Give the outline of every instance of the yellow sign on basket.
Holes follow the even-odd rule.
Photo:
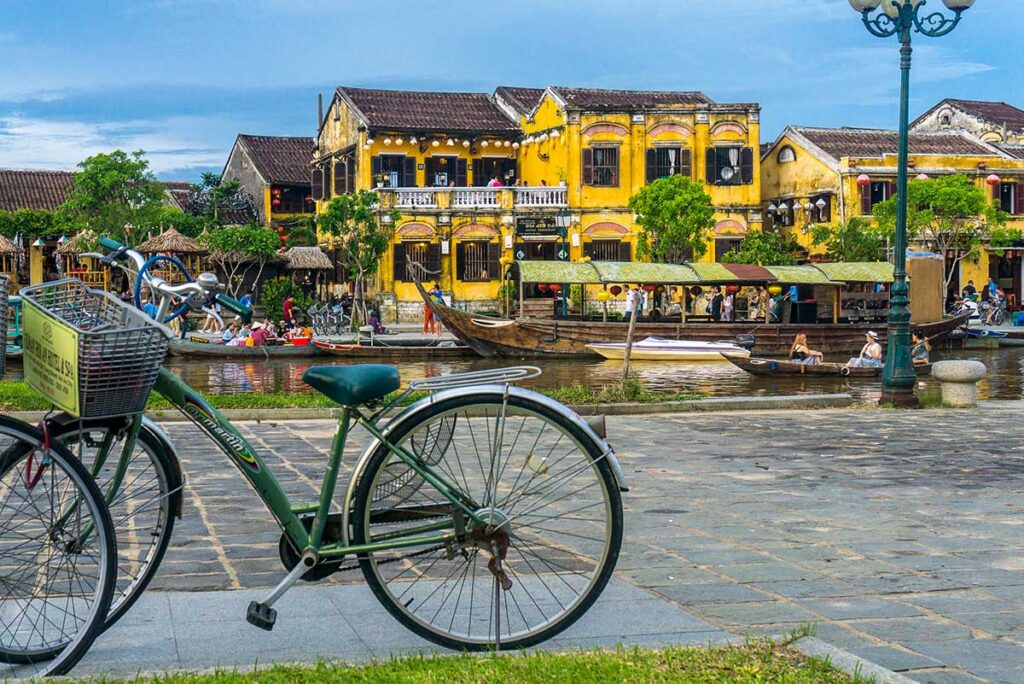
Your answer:
[[[78,333],[55,320],[32,305],[26,305],[23,312],[23,359],[25,379],[28,385],[51,401],[59,408],[73,415],[79,415],[78,360]]]

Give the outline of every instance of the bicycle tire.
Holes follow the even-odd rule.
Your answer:
[[[173,533],[175,519],[181,515],[183,478],[175,454],[169,453],[162,440],[148,426],[142,425],[131,461],[142,460],[136,455],[141,451],[148,461],[140,463],[142,468],[152,467],[158,491],[144,500],[145,505],[152,506],[154,499],[159,511],[155,523],[148,518],[142,519],[142,514],[152,510],[129,505],[125,488],[113,494],[108,490],[111,479],[98,472],[97,484],[108,502],[118,544],[118,571],[114,595],[103,629],[109,629],[130,609],[146,589],[159,569]],[[92,471],[92,459],[82,459],[82,454],[67,440],[80,434],[83,429],[92,432],[113,430],[116,434],[126,428],[125,419],[119,418],[79,421],[69,416],[59,416],[50,422],[51,435],[62,442]],[[132,538],[149,538],[153,541],[142,559],[132,548]],[[129,486],[139,481],[141,475],[137,473],[125,478]],[[121,457],[120,441],[112,450],[111,457]],[[133,575],[130,569],[137,565],[143,569]],[[143,528],[148,529],[143,536],[138,533]]]
[[[0,558],[11,559],[15,550],[32,541],[41,541],[53,547],[45,564],[47,574],[52,569],[49,559],[57,552],[71,556],[93,547],[97,550],[95,586],[83,589],[80,579],[65,582],[69,589],[60,628],[67,624],[68,611],[73,609],[72,590],[93,596],[87,615],[73,636],[56,644],[31,648],[27,645],[9,646],[0,640],[0,661],[10,667],[0,673],[1,678],[35,677],[66,674],[86,653],[102,630],[113,594],[117,568],[116,542],[112,520],[102,494],[86,469],[63,445],[53,441],[41,462],[35,462],[33,457],[45,440],[41,431],[23,422],[6,416],[0,416],[0,434],[15,440],[0,453],[0,492],[17,493],[17,488],[24,481],[27,494],[35,491],[42,479],[38,477],[29,485],[34,464],[43,463],[44,472],[50,473],[51,492],[56,492],[55,475],[58,469],[67,476],[76,491],[71,495],[81,499],[89,519],[70,533],[75,540],[59,544],[60,534],[68,534],[67,520],[55,526],[51,513],[43,538],[33,538],[21,533],[17,537],[26,540],[10,545],[14,532],[0,526],[0,546],[6,549]],[[27,507],[22,503],[14,512],[4,502],[0,499],[0,525],[5,521],[4,508],[13,517]],[[0,638],[18,641],[14,631],[21,628],[25,618],[21,617],[14,630],[3,629]],[[7,591],[25,580],[8,573],[3,583]],[[42,599],[42,619],[55,627],[57,622],[45,618],[45,611],[53,606],[48,597]],[[42,587],[53,587],[64,562],[60,562],[53,579],[46,575]],[[87,546],[78,543],[81,529],[87,530],[85,539],[95,540]],[[34,582],[31,599],[39,601],[39,585]],[[44,639],[44,633],[33,625],[33,633]],[[44,511],[32,501],[34,511],[44,516]],[[30,550],[20,553],[34,558],[38,555]],[[78,566],[74,560],[67,565],[75,571]],[[27,463],[19,472],[15,472],[24,459]],[[20,562],[17,569],[20,574],[26,562]],[[7,477],[14,472],[13,486]],[[5,601],[13,600],[11,594],[5,594]],[[26,494],[18,495],[27,502]],[[0,615],[13,615],[1,610]]]
[[[601,594],[614,570],[620,550],[623,531],[623,516],[621,498],[612,469],[598,447],[578,425],[570,423],[563,415],[534,400],[512,395],[508,406],[540,417],[558,426],[580,449],[596,472],[604,495],[607,513],[606,547],[584,595],[548,625],[525,634],[500,639],[500,650],[524,648],[547,640],[565,630],[585,614]],[[437,644],[458,650],[483,651],[495,648],[494,639],[483,639],[453,634],[450,625],[447,632],[435,628],[410,613],[408,603],[393,594],[379,575],[380,565],[371,553],[359,555],[362,572],[374,595],[390,614],[411,631]],[[369,457],[356,486],[353,507],[352,535],[354,544],[365,544],[371,536],[369,527],[374,504],[379,501],[378,485],[384,471],[392,465],[387,462],[393,454],[381,444]],[[402,444],[406,438],[412,439],[417,428],[429,424],[432,419],[466,408],[496,408],[501,402],[501,394],[456,397],[440,401],[425,408],[418,420],[402,423],[388,438],[394,444]],[[403,503],[424,490],[435,491],[418,477],[410,478],[392,472],[388,474],[392,488],[386,495]],[[473,622],[472,595],[468,622]],[[476,582],[476,553],[472,561]],[[527,594],[526,581],[517,576]],[[459,606],[456,602],[452,623]]]

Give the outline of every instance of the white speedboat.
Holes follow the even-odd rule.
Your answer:
[[[672,340],[655,337],[649,337],[641,341],[633,342],[631,360],[644,361],[683,361],[728,362],[721,354],[726,353],[749,357],[750,351],[729,342],[711,342]],[[624,359],[626,343],[595,343],[586,345],[588,349],[607,359]]]

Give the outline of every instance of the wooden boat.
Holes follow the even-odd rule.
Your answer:
[[[453,346],[399,345],[393,346],[379,345],[363,345],[351,343],[334,343],[315,339],[311,342],[316,348],[328,354],[345,358],[388,360],[392,361],[413,360],[430,360],[472,357],[476,356],[472,349],[464,345]]]
[[[881,377],[883,368],[867,368],[849,367],[844,364],[824,362],[816,364],[803,364],[795,361],[744,356],[739,354],[722,354],[727,360],[743,370],[755,375],[765,377],[790,376],[815,376],[864,377]],[[931,364],[915,365],[915,369],[919,376],[930,374]]]
[[[260,347],[232,346],[189,340],[176,339],[171,341],[168,352],[173,356],[187,358],[227,358],[234,359],[239,358],[256,360],[278,358],[297,358],[321,356],[327,354],[323,350],[313,345],[276,345]]]
[[[685,361],[708,362],[724,362],[723,354],[730,353],[749,356],[750,352],[734,344],[723,342],[681,341],[651,337],[634,343],[631,352],[631,359],[638,361]],[[625,356],[626,343],[597,343],[586,345],[588,349],[607,359],[620,360]]]
[[[972,338],[979,339],[997,340],[1000,346],[1024,346],[1024,329],[1015,329],[1011,330],[1001,329],[993,329],[969,327],[966,331],[967,336]]]

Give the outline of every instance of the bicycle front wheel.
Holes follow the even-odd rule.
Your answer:
[[[98,488],[84,467],[60,443],[45,446],[42,433],[26,424],[0,415],[0,664],[0,679],[66,674],[83,656],[101,630],[110,605],[116,573],[116,542],[109,511]]]
[[[356,545],[431,533],[419,531],[451,521],[457,537],[455,541],[371,552],[360,557],[363,573],[376,596],[391,614],[417,634],[446,647],[469,650],[522,648],[546,640],[567,628],[592,606],[610,578],[619,554],[623,524],[621,500],[612,469],[601,450],[577,424],[542,403],[524,397],[493,394],[447,399],[427,407],[413,424],[400,424],[388,439],[417,457],[421,463],[453,485],[484,523],[460,517],[451,502],[383,444],[370,455],[354,493],[352,537]]]

